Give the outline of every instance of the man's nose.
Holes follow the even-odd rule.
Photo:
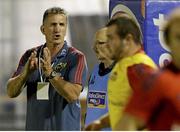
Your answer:
[[[60,32],[60,26],[58,25],[56,25],[54,29],[55,32]]]

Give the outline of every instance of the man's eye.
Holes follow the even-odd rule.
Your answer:
[[[62,26],[66,25],[63,23],[58,24],[61,26]]]
[[[108,42],[99,42],[100,45],[106,44]]]
[[[54,23],[51,23],[52,26],[56,26],[58,24]]]

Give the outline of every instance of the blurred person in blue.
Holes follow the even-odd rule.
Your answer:
[[[104,48],[107,46],[107,34],[106,36],[107,28],[106,27],[99,29],[96,33],[94,38],[94,42],[93,49],[99,62],[99,64],[95,65],[93,70],[90,76],[88,84],[87,104],[87,108],[85,122],[85,127],[86,127],[91,123],[99,118],[103,115],[107,113],[108,113],[108,104],[107,100],[108,96],[107,89],[107,84],[109,77],[109,75],[114,65],[114,64],[113,60],[107,58],[105,54],[103,53],[102,53]],[[109,128],[105,128],[101,130],[112,130]]]
[[[18,97],[23,90],[26,85],[27,89],[27,103],[26,126],[26,130],[80,130],[81,127],[80,122],[81,113],[80,115],[80,105],[79,96],[85,84],[87,70],[86,59],[83,53],[75,48],[68,45],[64,38],[65,38],[67,27],[67,14],[65,10],[59,7],[53,7],[48,9],[44,12],[42,25],[40,28],[42,33],[45,37],[46,42],[40,46],[27,50],[21,58],[18,66],[16,71],[11,78],[7,81],[7,93],[10,98]]]

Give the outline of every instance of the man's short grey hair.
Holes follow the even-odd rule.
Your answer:
[[[49,8],[44,12],[43,19],[43,24],[45,20],[48,16],[48,15],[53,14],[62,14],[66,16],[67,19],[67,13],[63,8],[57,7],[51,7],[53,8]]]

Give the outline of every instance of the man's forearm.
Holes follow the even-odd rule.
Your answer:
[[[20,94],[27,79],[27,75],[23,72],[21,74],[15,77],[9,79],[7,83],[7,92],[8,96],[12,98],[16,97]]]
[[[49,79],[50,82],[60,95],[62,96],[70,103],[78,99],[79,96],[82,89],[82,86],[80,85],[71,83],[66,81],[61,78],[62,77],[57,76],[57,77],[52,78],[54,79]]]

